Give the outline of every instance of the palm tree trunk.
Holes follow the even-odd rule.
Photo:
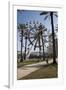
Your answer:
[[[45,60],[45,56],[44,49],[44,45],[43,36],[40,37],[42,37],[42,41],[43,51],[43,62]]]
[[[39,49],[39,56],[41,60],[41,50],[40,39],[40,35],[38,39]]]
[[[25,37],[25,51],[24,58],[26,61],[26,54],[27,42],[27,37]]]
[[[36,49],[36,45],[38,40],[36,38],[36,42],[34,46],[34,51]]]
[[[54,33],[54,29],[53,16],[53,12],[50,13],[51,18],[51,22],[52,30],[52,35],[53,47],[53,64],[56,63],[56,58],[55,45],[55,38]]]
[[[24,61],[23,60],[23,51],[22,53],[23,49],[23,31],[22,29],[21,36],[21,58],[20,62]]]

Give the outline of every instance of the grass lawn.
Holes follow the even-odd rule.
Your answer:
[[[36,60],[38,61],[33,60],[35,61],[25,61],[17,63],[17,68],[21,67],[25,65],[37,63],[40,61]]]
[[[42,67],[38,70],[34,72],[33,72],[30,74],[20,79],[20,80],[29,79],[36,79],[49,78],[57,78],[58,76],[58,65],[54,64],[49,64],[51,65],[44,66]]]

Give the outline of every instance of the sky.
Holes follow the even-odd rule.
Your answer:
[[[40,24],[41,23],[46,27],[48,31],[51,31],[51,21],[50,16],[45,20],[44,21],[45,15],[41,15],[39,14],[43,11],[39,11],[29,10],[21,10],[20,13],[17,9],[17,24],[26,24],[28,22],[29,24],[30,20],[33,24],[33,21],[37,22],[37,20]],[[18,37],[17,35],[18,41],[17,40],[18,46],[18,50],[19,52],[21,47],[20,44],[20,39],[18,34],[17,33]],[[54,28],[58,23],[58,18],[54,16],[53,18],[54,22]]]

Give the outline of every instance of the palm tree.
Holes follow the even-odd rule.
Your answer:
[[[56,56],[55,47],[55,43],[54,30],[54,25],[53,16],[54,14],[57,18],[57,16],[56,12],[43,12],[39,14],[42,15],[47,15],[45,17],[45,21],[47,19],[48,15],[50,16],[51,20],[51,25],[52,31],[52,35],[53,47],[53,64],[56,63]]]
[[[38,34],[40,34],[39,37],[39,51],[41,51],[40,42],[40,35],[41,37],[43,50],[43,62],[45,60],[45,56],[44,49],[44,45],[43,34],[43,30],[46,30],[45,26],[44,28],[43,26],[40,22],[39,29],[41,32]]]
[[[20,33],[20,37],[21,45],[21,57],[20,62],[24,61],[23,60],[23,51],[22,53],[23,49],[23,31],[24,25],[23,24],[19,24],[18,23],[17,28]],[[17,12],[21,14],[23,14],[21,13],[25,10],[22,10],[18,9]]]
[[[19,24],[18,27],[19,33],[20,31],[20,35],[21,47],[21,58],[20,62],[24,61],[23,60],[23,37],[24,31],[26,28],[25,24]]]
[[[25,47],[24,56],[24,60],[26,60],[26,56],[27,44],[28,32],[27,28],[28,28],[26,23],[25,29],[26,29],[24,34],[25,36]],[[27,31],[26,32],[26,30],[27,30]]]
[[[37,46],[39,49],[39,56],[41,59],[41,53],[42,49],[41,48],[43,48],[43,60],[45,60],[45,59],[44,46],[44,41],[43,36],[44,38],[44,33],[42,32],[46,31],[47,31],[47,30],[44,25],[43,25],[40,23],[37,29],[38,30],[36,34],[35,33],[36,38],[36,42],[34,47],[34,51],[35,50]],[[37,45],[38,42],[38,47]],[[42,42],[42,46],[41,44]]]

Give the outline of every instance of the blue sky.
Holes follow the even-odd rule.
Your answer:
[[[21,12],[17,11],[17,24],[22,24],[23,22],[23,24],[31,21],[31,22],[35,21],[35,22],[39,21],[37,22],[44,24],[42,25],[46,25],[45,26],[49,32],[49,29],[51,32],[51,24],[50,17],[46,20],[44,20],[45,16],[44,15],[40,16],[40,13],[43,11],[39,11],[27,10],[21,10]],[[54,20],[54,26],[56,26],[58,22],[58,18],[54,16],[53,18]],[[18,36],[18,49],[20,52],[20,41]]]

